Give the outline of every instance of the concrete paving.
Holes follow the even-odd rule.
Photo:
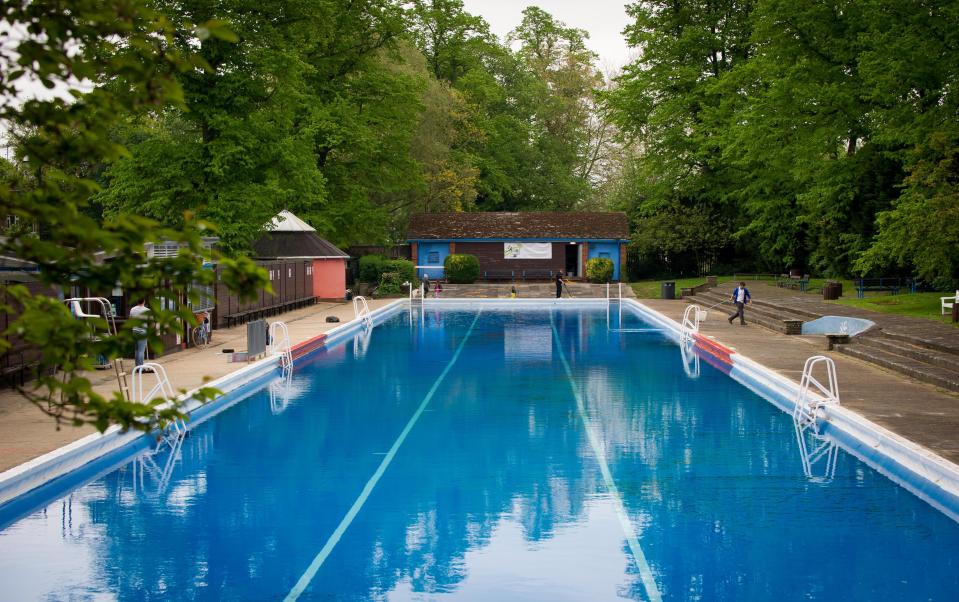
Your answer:
[[[97,431],[91,426],[76,427],[65,423],[58,430],[52,418],[11,390],[3,390],[0,394],[0,471],[6,470]],[[189,349],[152,360],[164,366],[175,389],[189,390],[234,371],[244,364],[230,363],[223,349],[245,350],[246,324],[234,328],[215,330],[210,346],[200,349]],[[327,316],[336,316],[343,322],[354,319],[352,303],[320,303],[271,318],[267,321],[281,320],[287,323],[292,345],[298,344],[340,325],[325,322]],[[119,389],[112,369],[88,374],[98,393],[108,395]],[[394,301],[395,299],[369,300],[370,309],[374,310]]]

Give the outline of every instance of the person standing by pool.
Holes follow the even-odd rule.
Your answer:
[[[732,292],[732,300],[737,308],[736,312],[729,316],[728,321],[730,325],[737,316],[740,318],[740,324],[745,327],[744,309],[746,304],[750,303],[751,297],[749,292],[744,282],[740,282],[739,287]]]
[[[134,326],[132,330],[137,337],[135,345],[135,366],[139,366],[145,363],[145,359],[147,342],[147,331],[143,322],[139,322],[142,325]],[[137,320],[146,320],[150,310],[146,306],[146,299],[140,298],[131,309],[129,313],[129,318]]]
[[[562,273],[557,271],[555,285],[556,283],[556,298],[561,298],[562,294],[562,289],[564,282],[562,278]]]
[[[430,291],[430,281],[428,275],[424,274],[422,282],[423,286],[423,298],[427,297]]]

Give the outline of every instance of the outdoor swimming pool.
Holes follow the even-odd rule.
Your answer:
[[[288,386],[275,382],[191,431],[166,477],[135,459],[62,497],[0,507],[0,598],[7,600],[61,599],[348,600],[739,600],[743,599],[888,600],[955,600],[959,595],[959,525],[853,457],[840,452],[834,479],[804,478],[791,417],[704,362],[697,379],[687,375],[676,343],[631,311],[609,331],[605,309],[574,307],[499,307],[398,312],[372,331],[322,349],[301,365]]]

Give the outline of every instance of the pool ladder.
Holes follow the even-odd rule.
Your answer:
[[[425,287],[422,282],[419,287],[414,288],[411,282],[404,282],[404,285],[409,286],[409,302],[411,308],[417,305],[422,306],[425,301]]]
[[[838,446],[820,432],[820,425],[827,417],[826,409],[831,406],[838,406],[840,402],[835,363],[832,359],[824,356],[814,356],[807,359],[804,366],[793,414],[794,426],[805,476],[811,479],[826,481],[834,479],[838,454]],[[818,365],[825,369],[825,382],[822,382],[813,375]]]
[[[182,445],[188,429],[183,419],[174,419],[157,437],[156,446],[139,456],[134,464],[134,480],[142,479],[143,474],[149,474],[157,483],[157,492],[162,493],[169,483],[176,462],[180,459]],[[161,406],[174,403],[176,395],[163,366],[156,363],[145,363],[133,369],[131,378],[133,401],[146,404],[157,398],[163,398]],[[156,380],[148,390],[145,382],[151,377]],[[167,456],[161,465],[156,459],[163,455]]]
[[[355,319],[362,319],[368,329],[373,327],[372,316],[367,301],[364,296],[357,296],[352,299]]]
[[[695,341],[695,335],[699,333],[700,320],[704,313],[698,305],[694,304],[690,304],[686,309],[682,320],[681,341],[682,344],[687,344]]]
[[[269,354],[278,356],[279,364],[284,378],[289,378],[292,374],[293,365],[292,348],[287,325],[281,321],[275,321],[269,324]]]

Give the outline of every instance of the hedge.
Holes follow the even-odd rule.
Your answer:
[[[393,273],[398,274],[401,283],[407,281],[415,284],[419,282],[416,277],[415,267],[412,261],[400,259],[390,260],[383,256],[379,255],[367,255],[360,258],[360,281],[368,283],[380,283],[384,273]]]
[[[444,262],[445,276],[448,282],[455,283],[469,284],[474,282],[478,279],[480,272],[480,267],[478,258],[474,255],[462,254],[451,254],[446,257]]]
[[[588,280],[593,283],[605,283],[612,280],[614,272],[614,265],[611,259],[607,258],[598,257],[588,260],[586,268],[586,275]]]
[[[379,284],[376,290],[376,296],[382,298],[382,297],[399,295],[403,293],[402,283],[409,280],[403,278],[403,275],[398,272],[383,272],[380,276]]]

